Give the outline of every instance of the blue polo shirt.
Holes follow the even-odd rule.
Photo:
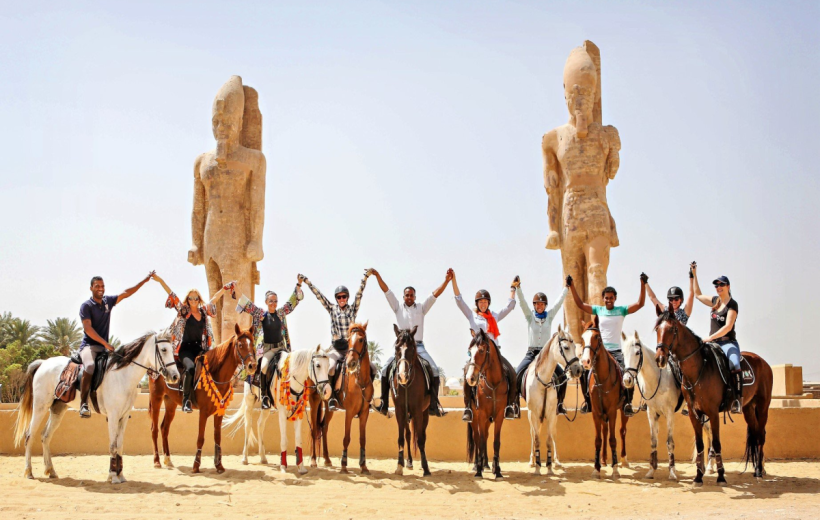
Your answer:
[[[111,311],[117,302],[118,295],[107,295],[102,297],[102,303],[97,303],[92,297],[81,305],[80,312],[80,320],[90,319],[92,327],[102,339],[109,341],[109,334]],[[101,346],[100,343],[86,335],[85,333],[80,347],[81,351],[85,346],[96,345]]]

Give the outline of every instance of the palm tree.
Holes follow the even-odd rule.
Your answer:
[[[43,341],[52,345],[58,349],[64,355],[68,355],[70,350],[78,348],[82,337],[82,332],[76,320],[71,320],[68,318],[57,318],[54,320],[47,320],[48,326],[43,330],[42,337]]]
[[[4,332],[5,340],[8,344],[19,340],[20,345],[29,345],[36,346],[40,340],[39,335],[42,328],[32,325],[29,320],[24,320],[20,318],[12,318],[9,322],[5,324],[3,328]]]
[[[109,342],[110,345],[115,349],[119,348],[122,344],[121,340],[115,336],[111,336]]]
[[[378,343],[373,341],[368,341],[367,346],[371,365],[375,371],[375,373],[380,373],[382,368],[381,363],[382,350]]]
[[[5,312],[0,315],[0,347],[3,347],[9,342],[7,336],[7,328],[12,322],[13,318],[10,312]]]

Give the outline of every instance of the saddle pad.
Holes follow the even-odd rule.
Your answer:
[[[82,364],[69,360],[66,366],[61,373],[59,381],[55,389],[54,399],[69,403],[74,400],[77,390],[77,384],[82,368]]]
[[[743,386],[750,386],[754,384],[756,379],[754,371],[751,365],[745,357],[741,357],[741,367],[743,378]]]

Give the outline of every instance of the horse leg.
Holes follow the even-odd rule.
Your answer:
[[[333,412],[329,411],[329,409],[325,409],[325,414],[323,419],[322,436],[322,450],[324,461],[324,467],[332,467],[332,462],[329,456],[328,444],[328,432],[330,419],[332,418]]]
[[[501,431],[504,421],[504,414],[503,410],[499,413],[498,413],[494,422],[494,439],[493,446],[494,450],[493,465],[493,472],[495,480],[500,480],[504,478],[500,468]]]
[[[31,436],[39,430],[41,424],[47,413],[50,413],[48,405],[44,403],[38,403],[36,396],[33,398],[32,415],[25,437],[25,477],[30,479],[34,478],[32,471],[31,456]]]
[[[397,467],[395,471],[395,475],[402,475],[405,462],[404,461],[404,457],[405,437],[404,435],[406,426],[405,421],[406,416],[400,402],[394,402],[395,406],[395,416],[397,420],[398,428],[398,452]]]
[[[411,426],[412,418],[405,423],[405,438],[407,449],[406,463],[405,466],[408,470],[413,470],[413,460],[412,455],[413,451],[412,446],[412,435]]]
[[[222,464],[222,456],[221,439],[223,415],[215,414],[213,422],[214,430],[214,439],[215,445],[214,450],[214,464],[218,474],[221,474],[225,472],[225,468]]]
[[[540,436],[540,432],[541,424],[539,420],[539,414],[534,410],[530,410],[528,417],[530,426],[531,444],[531,454],[530,459],[531,463],[531,467],[534,467],[534,474],[540,475],[541,471]],[[549,440],[547,440],[547,450],[549,454]]]
[[[649,470],[644,477],[646,479],[653,479],[658,465],[658,456],[657,452],[658,446],[659,416],[654,407],[650,407],[647,411],[647,415],[649,424],[650,436],[650,455]]]
[[[153,463],[155,468],[161,468],[158,445],[159,427],[159,415],[160,399],[155,398],[153,393],[149,395],[149,414],[151,422],[151,432],[154,458]]]
[[[710,424],[706,423],[704,426],[707,435],[708,451],[708,457],[706,467],[707,468],[706,473],[708,474],[712,474],[716,472],[715,452],[714,447],[712,430]]]
[[[302,438],[302,419],[297,419],[294,425],[294,429],[297,472],[302,476],[308,472],[304,465],[303,457]]]
[[[619,414],[621,421],[621,427],[620,431],[622,440],[625,438],[626,427],[625,424],[627,420],[623,413],[622,409],[619,408],[611,412],[609,416],[609,443],[612,453],[612,478],[614,479],[619,478],[619,465],[617,449],[616,427],[616,423]]]
[[[477,421],[476,413],[474,414],[472,423],[471,423],[474,446],[474,459],[475,463],[474,467],[475,471],[474,478],[483,478],[483,460],[481,432],[481,429]]]
[[[169,437],[170,427],[176,412],[176,405],[170,397],[166,396],[164,403],[165,412],[161,426],[161,430],[163,450],[164,458],[163,463],[168,468],[173,468],[174,466],[170,457]]]
[[[280,473],[286,473],[287,467],[287,451],[288,447],[287,428],[287,411],[285,406],[281,404],[277,404],[278,412],[279,429],[280,437]],[[261,442],[261,438],[264,428],[264,424],[260,424],[260,429],[259,433],[260,439],[260,447],[262,446]],[[260,450],[260,454],[265,452]],[[261,413],[264,414],[265,410]]]
[[[593,412],[594,414],[593,421],[594,419],[595,433],[595,454],[594,469],[592,473],[592,478],[600,478],[601,460],[601,454],[603,431],[604,426],[603,421],[598,414]]]
[[[201,458],[201,454],[205,439],[205,429],[207,422],[208,416],[201,407],[199,413],[199,424],[197,442],[197,449],[192,469],[192,473],[200,473]]]
[[[757,464],[758,448],[758,441],[757,434],[758,428],[755,401],[754,397],[750,402],[743,407],[743,413],[747,427],[747,437],[744,458],[747,466],[751,461],[754,471],[754,476],[759,477]]]
[[[718,412],[713,415],[715,416],[710,416],[710,421],[712,429],[712,443],[715,453],[715,461],[718,475],[717,480],[717,484],[720,486],[724,486],[728,484],[725,478],[725,471],[722,456],[720,433],[720,425]]]
[[[253,428],[251,420],[252,418],[252,410],[255,399],[252,392],[252,387],[245,382],[243,401],[244,410],[243,441],[243,447],[241,464],[246,465],[248,464],[248,453],[252,429]]]
[[[429,420],[429,413],[425,411],[422,415],[420,430],[417,431],[419,449],[421,454],[421,460],[423,472],[423,476],[430,476],[431,474],[426,455],[426,431]]]
[[[317,461],[318,457],[317,452],[319,448],[319,437],[321,430],[321,425],[318,424],[319,411],[318,407],[321,406],[321,401],[316,398],[316,392],[311,392],[309,397],[310,411],[310,422],[309,420],[311,439],[311,444],[310,467],[314,468],[318,467]]]
[[[766,475],[764,464],[764,448],[766,437],[766,427],[768,419],[769,401],[758,397],[759,401],[756,407],[757,423],[758,449],[757,462],[758,464],[757,469],[758,477],[762,477]]]
[[[67,408],[67,404],[58,401],[50,408],[50,415],[42,435],[43,454],[45,466],[45,475],[51,478],[59,478],[54,469],[51,457],[50,444],[51,439],[54,433],[60,424],[65,415]]]
[[[348,449],[350,442],[350,435],[353,417],[352,406],[345,406],[345,434],[343,440],[343,451],[341,459],[341,473],[348,473],[347,466],[347,461]]]
[[[109,473],[107,481],[113,484],[117,484],[121,483],[118,473],[118,435],[120,428],[120,421],[118,420],[113,416],[108,417],[109,449],[110,462]]]
[[[694,412],[694,407],[690,407],[690,412],[689,416],[695,435],[695,449],[696,453],[695,458],[696,469],[697,473],[693,483],[694,487],[699,487],[703,485],[703,476],[705,471],[704,462],[704,450],[703,429],[703,425]]]
[[[620,463],[621,467],[629,467],[626,449],[626,441],[627,425],[629,418],[625,415],[622,409],[619,413],[621,422],[620,423],[621,457],[621,461]]]
[[[674,434],[674,405],[668,408],[666,413],[667,435],[667,444],[669,467],[669,474],[668,479],[677,481],[678,478],[675,469],[675,457],[674,453],[675,447],[673,432]]]
[[[371,474],[366,464],[366,427],[370,409],[366,402],[364,402],[358,419],[359,427],[360,451],[360,456],[359,463],[361,474],[367,475]]]

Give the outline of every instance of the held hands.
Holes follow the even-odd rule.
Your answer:
[[[308,282],[308,278],[304,275],[303,274],[299,274],[297,275],[298,283],[307,282]]]
[[[148,273],[148,274],[141,282],[141,284],[148,282],[148,281],[156,276],[156,272],[157,271],[153,270]]]
[[[567,288],[571,287],[573,282],[571,275],[567,275],[566,280],[565,278],[566,286]]]
[[[640,279],[642,284],[646,284],[648,281],[648,276],[644,273],[642,272],[640,276]]]
[[[511,289],[515,289],[520,286],[520,277],[517,275],[516,275],[511,285]]]
[[[454,277],[454,273],[452,269],[448,269],[445,276],[445,281],[448,282],[452,281]]]
[[[235,290],[237,285],[237,281],[232,281],[227,284],[223,286],[223,290],[228,291],[230,291],[232,299],[236,299],[236,292]]]
[[[690,265],[689,272],[689,277],[693,279],[696,274],[697,270],[697,264],[694,260]]]

